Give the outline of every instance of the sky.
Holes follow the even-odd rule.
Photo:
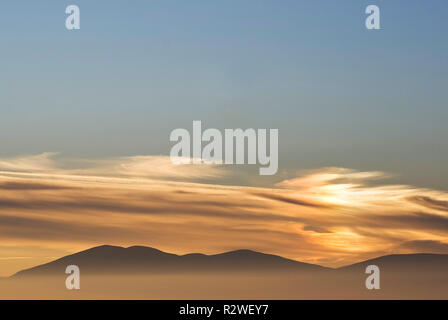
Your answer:
[[[3,187],[0,217],[6,220],[1,224],[0,275],[96,244],[145,244],[180,253],[198,251],[211,253],[243,246],[328,265],[337,265],[388,250],[409,250],[410,245],[429,245],[418,250],[447,251],[446,222],[435,223],[433,218],[446,219],[446,193],[448,189],[447,102],[448,51],[446,14],[448,7],[447,1],[288,1],[138,1],[31,1],[17,0],[2,3],[0,14],[0,56],[2,63],[0,79],[0,165]],[[171,146],[168,135],[175,128],[191,128],[193,120],[200,120],[207,128],[279,128],[279,172],[274,176],[258,177],[257,169],[237,166],[172,168],[167,159]],[[158,208],[160,200],[174,193],[169,218],[134,212],[124,204],[118,211],[89,207],[85,194],[99,182],[103,194],[97,196],[113,205],[124,202],[130,183],[108,179],[139,180],[135,197],[143,196],[145,185],[152,185],[147,191],[156,201],[140,205]],[[374,178],[355,178],[355,185],[340,187],[339,178],[319,181],[336,193],[326,200],[326,188],[317,190],[296,184],[328,172],[343,176],[379,174]],[[182,183],[191,183],[194,194],[199,195],[210,214],[230,216],[209,218],[177,212],[177,204],[192,201],[188,195],[174,192],[186,188]],[[383,223],[396,227],[386,241],[366,234],[364,223],[372,221],[370,204],[391,215]],[[381,30],[366,30],[364,9],[370,4],[377,4],[381,11]],[[65,30],[65,7],[77,4],[81,11],[81,30]],[[270,242],[262,241],[251,217],[243,217],[245,213],[273,216],[260,221],[259,230],[271,230]],[[304,206],[276,199],[277,192],[283,196],[332,207]],[[358,250],[350,253],[340,249],[342,231]],[[77,190],[73,197],[86,208],[59,201],[71,195],[61,184]],[[348,192],[350,213],[339,214],[339,199]],[[165,224],[166,235],[147,235],[157,231],[149,225],[155,221]],[[206,204],[217,200],[223,196],[230,205],[224,210]],[[66,241],[48,231],[60,227],[68,233]],[[118,226],[129,212],[135,219],[128,228]],[[54,189],[40,186],[49,175],[54,176]],[[85,186],[75,178],[81,175],[89,181],[102,178]],[[202,239],[213,234],[209,247],[201,247]],[[140,230],[139,219],[148,219],[148,229]],[[274,220],[275,215],[295,216],[290,220]],[[263,208],[251,205],[260,201],[260,194],[270,194],[270,198],[261,196]],[[236,227],[242,235],[230,242]],[[208,186],[213,186],[217,194],[207,195]],[[83,214],[93,215],[87,224]],[[440,227],[433,230],[424,223]],[[314,191],[322,198],[314,199]]]

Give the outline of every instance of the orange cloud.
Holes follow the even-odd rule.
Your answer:
[[[146,245],[176,253],[200,252],[213,253],[234,249],[247,248],[280,255],[306,262],[337,266],[382,254],[396,252],[448,252],[448,193],[409,186],[381,184],[382,179],[388,176],[380,172],[362,172],[339,168],[325,168],[303,173],[299,176],[266,188],[223,185],[191,181],[213,177],[218,178],[228,174],[228,169],[206,165],[171,165],[166,157],[133,157],[81,162],[88,165],[83,168],[69,168],[55,160],[51,153],[38,156],[0,160],[0,229],[0,275],[8,275],[19,269],[43,262],[44,256],[35,252],[45,252],[47,257],[78,251],[98,244],[133,245]]]

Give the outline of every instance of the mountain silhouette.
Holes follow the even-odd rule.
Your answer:
[[[279,256],[248,250],[239,250],[211,255],[197,253],[178,255],[143,246],[122,247],[103,245],[60,258],[54,261],[19,272],[7,279],[0,280],[0,298],[55,299],[75,298],[94,299],[290,299],[448,299],[448,255],[432,254],[394,254],[371,259],[350,265],[334,269],[287,259]],[[81,272],[81,290],[67,290],[65,284],[67,276],[65,272],[68,265],[77,265]],[[377,265],[380,270],[381,290],[367,290],[365,284],[368,276],[365,272],[367,265]]]
[[[365,277],[365,270],[368,265],[377,265],[383,274],[391,276],[406,274],[445,274],[448,269],[448,254],[398,254],[388,255],[364,261],[335,269],[288,259],[279,256],[248,250],[239,250],[211,255],[197,253],[178,255],[165,252],[149,247],[141,246],[121,247],[117,246],[103,245],[60,258],[51,262],[18,272],[13,277],[52,275],[58,275],[65,274],[65,270],[68,265],[76,265],[81,269],[83,274],[117,274],[194,273],[232,272],[253,273],[286,273],[320,272],[327,274],[336,274],[340,273],[351,274],[361,277]]]
[[[372,265],[376,265],[383,271],[390,273],[435,273],[444,273],[448,271],[448,254],[440,254],[418,253],[416,254],[395,254],[383,256],[339,268],[340,271],[358,272],[366,269],[367,266]]]
[[[60,258],[51,262],[18,272],[13,277],[48,275],[55,274],[64,274],[67,265],[77,265],[84,274],[131,273],[163,273],[174,272],[178,273],[205,272],[265,272],[321,271],[329,268],[288,259],[276,255],[266,254],[250,250],[239,250],[213,255],[208,255],[197,253],[178,255],[164,252],[150,247],[140,246],[134,246],[126,248],[117,246],[103,245]]]

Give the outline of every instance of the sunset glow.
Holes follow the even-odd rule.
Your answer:
[[[448,234],[445,227],[448,220],[448,196],[445,192],[409,186],[382,184],[381,179],[388,176],[379,172],[361,172],[339,168],[323,168],[301,173],[297,176],[269,187],[251,187],[196,182],[205,176],[223,176],[231,174],[225,167],[205,166],[171,165],[162,157],[142,157],[99,160],[91,167],[66,169],[50,154],[14,159],[14,167],[7,158],[0,161],[2,171],[0,179],[0,231],[1,245],[0,268],[4,277],[22,268],[35,265],[65,254],[101,244],[144,245],[175,253],[188,253],[193,252],[214,253],[243,248],[281,255],[302,261],[334,267],[389,253],[433,252],[448,253]],[[176,172],[180,172],[182,179],[173,179]],[[164,169],[155,171],[153,162]]]

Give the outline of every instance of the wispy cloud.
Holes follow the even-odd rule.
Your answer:
[[[77,251],[90,246],[107,243],[121,245],[149,245],[172,252],[185,253],[194,251],[211,253],[240,248],[250,248],[309,262],[336,266],[387,253],[431,252],[448,253],[448,214],[446,208],[448,197],[446,192],[403,185],[387,185],[382,179],[390,177],[380,172],[362,172],[340,168],[324,168],[306,172],[267,188],[256,187],[228,186],[198,181],[227,174],[222,168],[205,165],[187,165],[175,166],[167,163],[165,157],[132,157],[91,161],[75,161],[84,164],[84,168],[75,168],[59,162],[53,153],[39,156],[0,160],[0,237],[1,245],[11,247],[36,246],[53,250]],[[0,265],[0,272],[7,273],[18,266],[4,260]],[[19,256],[32,256],[32,251],[25,251]]]
[[[21,156],[8,158],[4,158],[0,159],[0,170],[16,171],[21,172],[29,172],[38,173],[43,172],[54,171],[57,167],[57,162],[53,160],[53,156],[57,155],[57,153],[46,152],[41,154],[35,155]]]
[[[187,180],[210,179],[220,178],[226,175],[227,171],[224,166],[214,165],[201,166],[193,165],[177,165],[172,163],[170,157],[166,156],[138,156],[120,157],[104,159],[71,159],[57,158],[59,154],[47,152],[37,155],[31,155],[0,159],[0,171],[6,171],[3,173],[28,173],[36,176],[41,175],[67,175],[82,177],[103,177],[151,179]]]

